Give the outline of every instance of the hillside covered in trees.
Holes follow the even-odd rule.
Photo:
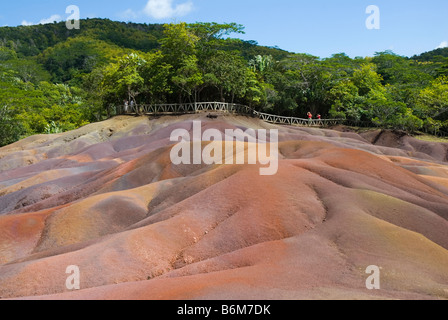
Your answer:
[[[123,23],[100,19],[81,20],[81,30],[67,30],[64,22],[44,25],[0,28],[0,147],[26,136],[42,133],[56,133],[69,130],[115,115],[124,100],[133,101],[137,104],[163,103],[167,102],[222,101],[242,103],[266,112],[288,116],[304,117],[308,111],[328,117],[370,122],[384,127],[397,128],[412,131],[423,130],[434,133],[448,129],[448,49],[440,49],[410,58],[400,56],[388,51],[376,53],[374,57],[361,57],[351,58],[340,52],[329,58],[321,58],[306,54],[289,53],[278,48],[263,47],[252,41],[244,41],[230,37],[244,32],[244,27],[235,23],[225,24],[208,23],[156,25]]]

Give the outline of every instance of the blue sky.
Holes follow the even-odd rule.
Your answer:
[[[199,21],[210,22],[236,22],[245,26],[246,35],[237,36],[246,40],[256,40],[260,45],[275,46],[293,52],[308,53],[322,57],[327,57],[335,53],[345,52],[350,56],[371,56],[378,51],[391,50],[400,55],[410,56],[448,45],[448,0],[430,0],[422,1],[406,0],[245,0],[130,0],[126,1],[108,0],[21,0],[3,1],[0,5],[0,26],[45,23],[54,20],[62,21],[67,19],[66,8],[70,5],[79,6],[81,18],[92,17],[108,18],[112,20],[152,23],[178,22],[182,21],[191,22]],[[380,30],[369,30],[366,26],[366,20],[369,16],[365,10],[370,5],[378,6],[380,17]]]

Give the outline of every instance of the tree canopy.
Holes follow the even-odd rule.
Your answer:
[[[305,117],[308,111],[329,118],[338,118],[412,131],[423,130],[435,133],[448,129],[448,50],[440,49],[410,58],[397,55],[390,51],[378,52],[372,57],[351,58],[342,52],[324,59],[304,53],[296,54],[276,48],[259,46],[255,41],[244,41],[230,36],[244,33],[244,27],[235,23],[178,23],[154,25],[114,22],[106,19],[81,20],[81,30],[67,30],[64,23],[12,28],[6,27],[0,28],[0,145],[11,143],[25,136],[40,133],[55,133],[76,128],[90,122],[102,120],[122,112],[124,101],[138,105],[142,104],[208,101],[225,101],[245,104],[262,111],[287,116]]]

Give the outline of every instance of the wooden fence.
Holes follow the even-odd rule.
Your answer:
[[[233,103],[211,102],[198,102],[196,103],[170,104],[138,105],[139,106],[130,106],[124,110],[125,114],[165,115],[170,115],[193,114],[207,112],[217,112],[247,115],[256,117],[268,123],[288,125],[325,127],[344,123],[344,120],[332,119],[313,120],[291,117],[286,117],[259,112],[247,106]]]

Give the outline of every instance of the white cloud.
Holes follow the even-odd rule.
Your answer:
[[[155,19],[163,19],[176,17],[183,16],[187,15],[193,8],[193,3],[190,1],[173,6],[173,0],[149,0],[146,6],[143,10],[144,14],[151,17]]]
[[[135,12],[131,9],[127,9],[127,10],[119,14],[120,18],[125,19],[134,19],[138,18],[139,14]]]
[[[439,49],[448,47],[448,41],[442,41],[441,44],[435,49]]]
[[[52,23],[55,21],[61,21],[62,19],[62,17],[60,15],[56,14],[48,18],[45,18],[41,20],[39,21],[41,22],[37,23],[38,24],[48,24]],[[31,22],[24,20],[22,22],[22,26],[27,26],[36,25],[37,24],[36,23]]]
[[[56,14],[57,15],[53,15],[49,18],[43,19],[38,23],[41,24],[49,24],[54,22],[55,21],[61,21],[62,19],[62,17],[61,16]]]
[[[34,23],[26,21],[27,20],[23,20],[21,24],[23,26],[29,26],[34,25]]]

